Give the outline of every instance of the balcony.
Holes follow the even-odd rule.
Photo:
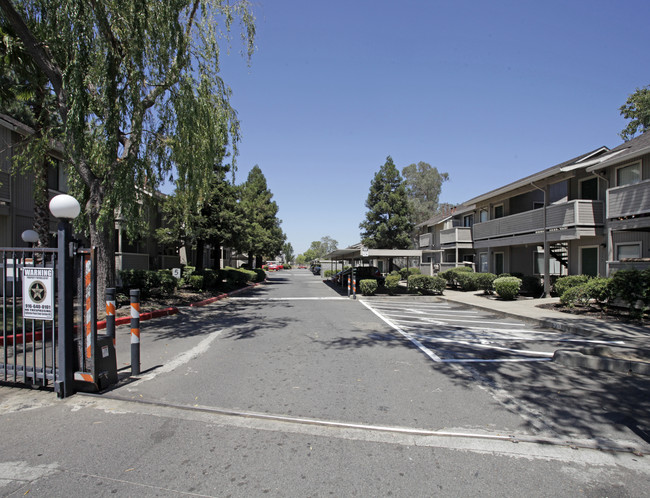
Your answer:
[[[440,242],[442,247],[454,247],[457,245],[470,248],[473,241],[472,236],[472,228],[468,227],[455,227],[440,231]]]
[[[612,188],[607,191],[607,219],[613,219],[620,218],[643,214],[650,214],[650,179],[636,184]]]
[[[433,248],[433,234],[429,233],[425,233],[427,234],[423,234],[419,235],[419,244],[418,248],[421,249],[429,249]]]
[[[604,207],[602,201],[582,200],[575,200],[569,202],[548,206],[547,213],[546,227],[549,232],[565,231],[569,230],[574,231],[572,239],[580,236],[578,229],[602,227],[604,223]],[[537,209],[480,223],[476,223],[473,228],[475,242],[488,239],[540,234],[544,232],[544,216],[543,209]],[[534,243],[538,237],[527,237],[531,240],[520,241],[524,243]]]

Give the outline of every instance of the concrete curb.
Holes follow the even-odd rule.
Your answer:
[[[650,375],[650,363],[606,357],[589,355],[577,351],[565,350],[558,350],[554,352],[553,361],[569,367],[578,368],[584,368],[626,374]]]
[[[650,375],[650,363],[595,355],[584,354],[578,351],[564,350],[558,350],[554,353],[553,362],[575,368],[584,368],[626,374]],[[441,298],[462,305],[482,309],[503,317],[512,318],[540,325],[540,326],[578,335],[586,336],[590,335],[590,329],[566,323],[562,323],[546,318],[537,318],[495,309],[488,306],[465,302],[442,295]]]

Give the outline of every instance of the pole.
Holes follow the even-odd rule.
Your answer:
[[[140,289],[132,289],[130,292],[131,318],[131,375],[140,375]]]
[[[73,361],[74,337],[73,332],[74,325],[73,320],[74,309],[73,304],[73,286],[74,282],[73,271],[74,264],[71,243],[71,225],[69,221],[60,221],[58,225],[57,239],[58,277],[58,367],[58,375],[55,381],[55,387],[58,397],[64,398],[74,394],[73,385],[74,368]]]
[[[116,288],[107,288],[105,292],[106,310],[106,332],[107,336],[111,337],[115,347],[115,309],[116,305],[115,301],[116,297]]]
[[[352,273],[352,285],[353,299],[356,299],[356,271],[354,267],[353,266]]]

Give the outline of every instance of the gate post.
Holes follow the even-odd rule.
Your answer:
[[[73,361],[74,338],[73,331],[73,287],[74,275],[73,268],[74,262],[71,253],[71,238],[72,231],[70,222],[66,220],[61,220],[58,225],[57,241],[58,249],[58,265],[59,269],[58,282],[58,375],[55,384],[55,389],[59,397],[63,398],[74,394],[73,385],[74,368]]]
[[[74,310],[73,304],[74,266],[74,247],[72,243],[72,232],[71,221],[80,214],[80,203],[73,197],[66,194],[61,194],[52,198],[49,204],[49,209],[53,216],[59,219],[57,237],[58,265],[58,375],[56,375],[56,366],[54,370],[56,376],[55,389],[59,397],[66,397],[74,394],[73,380],[74,376],[73,352],[74,344],[73,316]]]

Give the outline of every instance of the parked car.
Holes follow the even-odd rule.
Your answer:
[[[369,279],[373,279],[377,280],[379,286],[384,286],[385,279],[377,267],[373,266],[358,266],[353,268],[349,268],[335,275],[335,281],[340,285],[347,285],[348,278],[351,274],[353,269],[355,270],[356,288],[359,289],[361,279],[362,280]]]
[[[312,273],[315,275],[320,275],[321,273],[321,266],[319,265],[313,265],[311,268]]]

